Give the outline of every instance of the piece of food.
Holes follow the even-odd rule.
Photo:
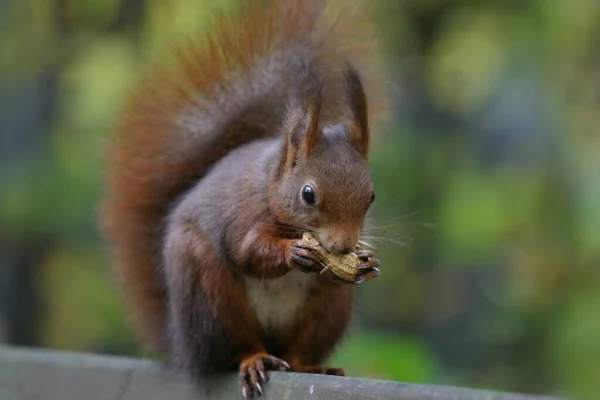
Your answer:
[[[363,262],[355,253],[351,253],[343,255],[335,255],[330,253],[323,249],[324,250],[316,254],[321,262],[325,265],[325,270],[329,269],[339,278],[345,281],[352,282],[356,282],[361,274],[366,272],[357,268]],[[308,232],[303,233],[303,240],[313,246],[320,246],[319,242]]]

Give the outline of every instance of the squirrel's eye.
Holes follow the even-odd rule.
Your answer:
[[[375,199],[375,192],[372,192],[372,195],[370,201],[371,205],[374,201]]]
[[[315,203],[315,196],[314,191],[312,187],[308,185],[305,185],[302,190],[302,199],[309,205],[314,205]]]

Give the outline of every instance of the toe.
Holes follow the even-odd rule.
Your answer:
[[[341,376],[346,376],[346,371],[342,368],[332,368],[329,373],[330,375]]]
[[[250,367],[248,370],[248,374],[247,378],[248,378],[251,384],[251,385],[256,386],[257,383],[258,385],[258,374],[255,368]]]
[[[244,398],[251,398],[253,397],[253,393],[252,389],[246,380],[244,379],[243,383],[242,381],[241,384],[242,394]]]
[[[363,261],[368,261],[368,259],[373,257],[374,255],[375,254],[371,251],[367,250],[360,250],[355,252],[356,256],[360,258]]]
[[[258,359],[255,364],[256,372],[258,373],[260,380],[258,381],[267,382],[268,380],[268,376],[265,371],[264,364],[262,359]]]
[[[380,272],[378,268],[373,267],[371,268],[367,268],[358,275],[354,283],[358,284],[368,280],[373,279],[379,276]]]
[[[277,369],[280,371],[285,371],[290,369],[290,367],[288,363],[283,360],[280,359],[272,356],[270,356],[265,360],[272,368]]]

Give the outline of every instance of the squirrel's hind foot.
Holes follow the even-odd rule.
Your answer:
[[[291,370],[291,372],[305,373],[318,374],[327,375],[342,376],[346,376],[346,371],[342,368],[334,368],[319,366],[294,366]]]
[[[266,371],[270,370],[277,371],[286,371],[290,369],[290,366],[285,361],[263,352],[261,353],[257,353],[244,358],[240,363],[239,372],[240,384],[244,398],[252,398],[255,394],[262,395],[262,390],[261,383],[266,383],[268,380],[268,376]]]

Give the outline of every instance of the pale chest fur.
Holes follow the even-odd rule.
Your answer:
[[[290,328],[298,312],[306,301],[310,291],[314,284],[315,274],[308,274],[298,271],[291,271],[282,277],[273,279],[264,279],[248,277],[245,278],[246,290],[248,299],[251,306],[255,312],[263,328],[267,331],[281,332]]]

